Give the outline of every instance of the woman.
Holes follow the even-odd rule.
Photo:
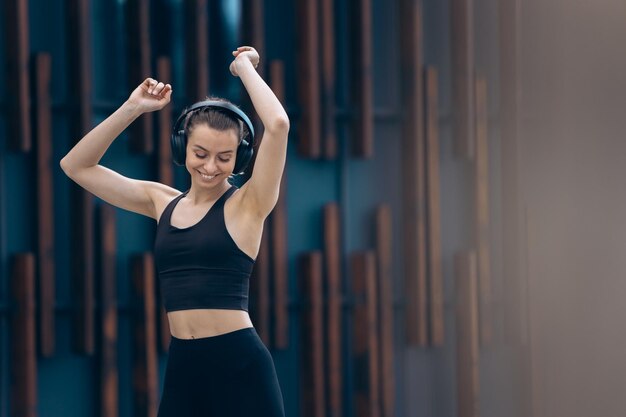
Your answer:
[[[174,156],[176,161],[175,141],[182,141],[179,158],[190,174],[191,187],[184,193],[161,183],[130,179],[97,164],[114,139],[141,114],[161,109],[170,102],[172,86],[149,78],[137,87],[121,107],[81,139],[60,163],[64,172],[85,189],[115,206],[151,217],[158,221],[155,245],[155,256],[162,294],[172,335],[159,416],[284,416],[283,400],[271,355],[259,338],[248,315],[248,281],[260,244],[264,221],[277,202],[281,177],[285,165],[289,120],[279,101],[256,71],[260,56],[253,47],[238,47],[230,67],[231,73],[241,79],[263,124],[264,134],[249,181],[238,189],[228,184],[238,157],[245,153],[247,129],[240,116],[218,104],[193,106],[193,110],[184,112],[179,121],[182,132],[175,131],[172,139]]]

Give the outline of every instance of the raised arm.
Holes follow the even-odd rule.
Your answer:
[[[169,103],[172,91],[170,84],[161,83],[148,77],[132,93],[127,101],[110,116],[83,137],[60,162],[61,168],[71,179],[90,192],[115,206],[154,218],[156,214],[154,200],[156,196],[169,194],[173,196],[177,194],[176,190],[164,185],[155,182],[135,180],[121,175],[114,171],[98,164],[100,160],[113,141],[138,117],[144,113],[159,110]]]
[[[285,166],[289,125],[289,119],[279,100],[255,69],[259,61],[259,55],[253,47],[243,46],[233,52],[235,58],[230,67],[231,74],[240,77],[263,124],[264,132],[250,179],[241,189],[244,194],[243,199],[253,212],[264,218],[269,214],[277,202],[282,174]]]

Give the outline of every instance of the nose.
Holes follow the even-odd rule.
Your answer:
[[[217,170],[217,165],[215,160],[213,159],[215,158],[207,158],[206,163],[205,161],[204,167],[205,171],[209,174],[212,174],[216,172]]]

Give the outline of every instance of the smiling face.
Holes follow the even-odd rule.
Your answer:
[[[194,126],[188,137],[186,153],[186,167],[191,176],[192,183],[205,188],[221,187],[223,182],[227,180],[234,170],[237,147],[239,142],[238,133],[235,129],[217,130],[203,123]]]

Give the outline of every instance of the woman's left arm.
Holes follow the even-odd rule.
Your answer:
[[[286,160],[289,120],[286,112],[276,96],[255,69],[259,59],[258,53],[251,47],[243,46],[232,53],[235,57],[229,68],[233,75],[240,77],[250,97],[255,110],[260,118],[264,128],[263,136],[256,157],[255,165],[250,178],[239,192],[243,192],[243,199],[252,211],[262,218],[266,217],[274,207],[278,199],[280,183]]]

